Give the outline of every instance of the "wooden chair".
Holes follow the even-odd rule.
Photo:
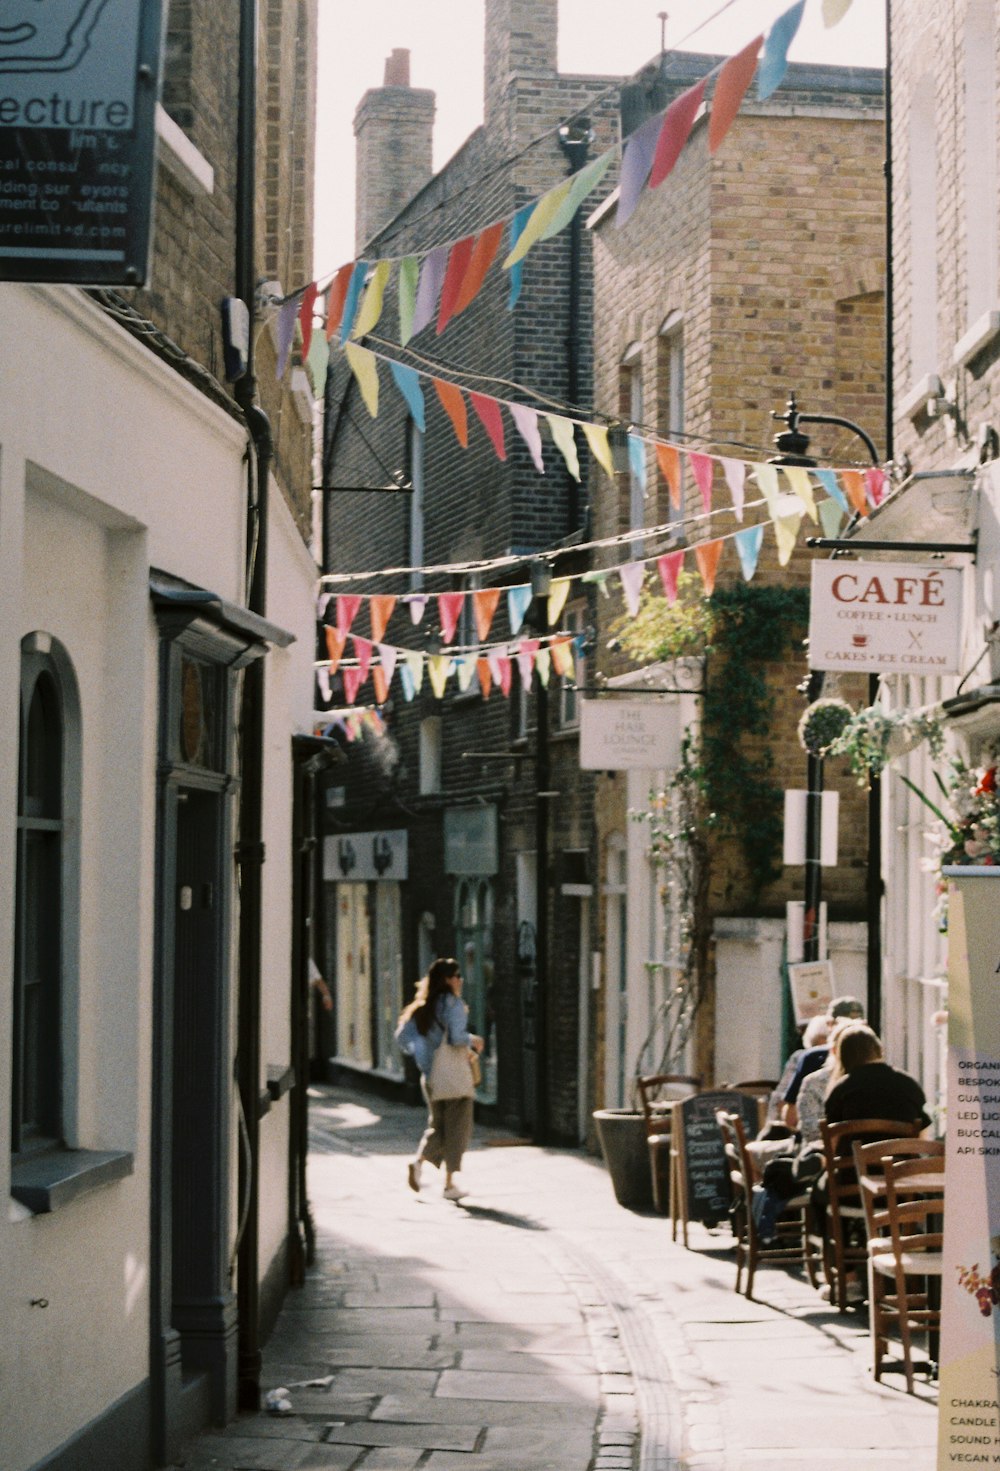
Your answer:
[[[754,1276],[759,1263],[804,1265],[811,1285],[818,1285],[809,1225],[810,1195],[805,1193],[789,1200],[778,1222],[776,1237],[766,1246],[760,1240],[753,1214],[753,1169],[746,1147],[746,1136],[742,1119],[719,1109],[716,1114],[728,1163],[733,1205],[731,1216],[736,1244],[737,1272],[735,1290],[740,1293],[743,1268],[747,1271],[745,1297],[752,1300]]]
[[[670,1210],[671,1140],[672,1117],[669,1104],[700,1090],[701,1078],[690,1075],[659,1074],[640,1076],[636,1082],[645,1122],[651,1172],[654,1208],[662,1214]]]
[[[940,1329],[940,1286],[932,1290],[935,1281],[940,1284],[943,1266],[942,1238],[944,1155],[938,1155],[884,1160],[885,1208],[872,1211],[872,1223],[875,1229],[869,1260],[870,1325],[873,1353],[873,1377],[880,1380],[891,1330],[898,1334],[908,1394],[914,1390],[913,1334],[926,1333],[929,1338],[929,1357],[937,1356],[933,1341]]]
[[[920,1127],[919,1123],[907,1124],[885,1119],[863,1119],[830,1125],[825,1119],[821,1125],[826,1166],[826,1204],[822,1227],[822,1243],[824,1274],[829,1285],[831,1300],[841,1313],[847,1310],[847,1281],[851,1271],[864,1271],[868,1261],[867,1232],[865,1226],[865,1212],[854,1164],[852,1145],[855,1140],[885,1140],[916,1136]]]

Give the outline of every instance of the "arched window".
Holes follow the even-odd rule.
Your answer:
[[[76,895],[75,811],[79,784],[79,712],[75,679],[67,655],[49,635],[38,632],[22,640],[17,834],[12,1125],[12,1149],[18,1153],[63,1139],[63,1018],[67,971],[74,933],[68,917]]]

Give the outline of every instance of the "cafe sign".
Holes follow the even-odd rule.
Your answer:
[[[961,570],[904,563],[825,561],[813,561],[809,634],[809,662],[811,669],[918,675],[955,673],[960,665]]]
[[[147,269],[155,153],[155,118],[163,0],[2,0],[0,24],[0,280],[101,285],[144,283]]]

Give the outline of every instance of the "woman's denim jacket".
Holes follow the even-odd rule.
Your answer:
[[[421,1075],[429,1075],[437,1048],[445,1037],[453,1045],[471,1045],[472,1035],[468,1029],[468,1008],[459,997],[452,993],[439,998],[434,1019],[426,1035],[420,1036],[414,1044],[412,1054]]]

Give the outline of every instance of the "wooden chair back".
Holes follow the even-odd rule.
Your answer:
[[[761,1262],[804,1265],[813,1287],[816,1281],[809,1225],[809,1202],[807,1194],[790,1200],[779,1222],[775,1238],[767,1246],[760,1241],[753,1212],[754,1171],[747,1147],[745,1126],[740,1116],[718,1109],[716,1113],[728,1166],[732,1197],[731,1216],[736,1243],[737,1265],[736,1292],[740,1291],[744,1265],[747,1271],[745,1296],[752,1299],[755,1270]]]
[[[873,1210],[872,1218],[877,1234],[870,1243],[869,1272],[872,1285],[872,1333],[875,1378],[879,1380],[890,1329],[898,1332],[908,1394],[914,1391],[913,1335],[919,1333],[929,1334],[929,1358],[937,1359],[936,1337],[940,1328],[940,1290],[931,1291],[931,1283],[943,1275],[944,1156],[942,1152],[926,1156],[884,1160],[885,1208]]]
[[[701,1078],[693,1075],[671,1074],[642,1075],[636,1080],[640,1102],[646,1125],[647,1135],[669,1133],[671,1126],[670,1104],[701,1090]]]
[[[885,1164],[890,1160],[897,1164],[905,1160],[923,1161],[944,1159],[945,1141],[915,1136],[865,1142],[855,1139],[852,1146],[855,1169],[859,1181],[864,1181],[867,1187],[859,1192],[865,1212],[867,1236],[873,1238],[879,1234],[873,1218],[875,1212],[885,1208]]]
[[[895,1120],[871,1118],[832,1124],[823,1119],[821,1126],[826,1167],[826,1226],[824,1244],[824,1266],[833,1299],[842,1313],[846,1311],[849,1273],[867,1263],[868,1224],[854,1163],[853,1144],[856,1140],[878,1141],[915,1136],[919,1131],[919,1123],[906,1124]],[[862,1221],[865,1225],[864,1240],[860,1239]]]

